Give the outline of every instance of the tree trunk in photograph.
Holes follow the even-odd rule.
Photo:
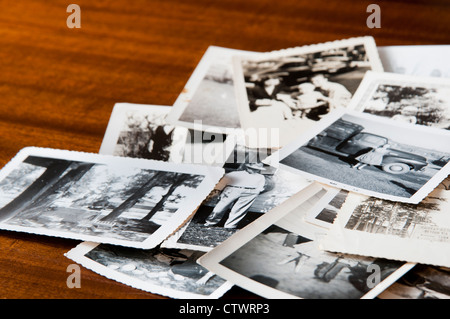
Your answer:
[[[142,220],[150,220],[163,206],[168,197],[171,196],[175,189],[183,183],[189,176],[190,175],[176,173],[174,177],[174,181],[167,192],[159,201]]]
[[[72,163],[71,161],[61,160],[52,160],[43,174],[37,179],[24,191],[7,205],[0,209],[0,222],[4,221],[14,216],[27,207],[33,204],[35,200],[36,200],[57,182],[61,176]]]
[[[95,164],[87,163],[82,163],[75,167],[69,171],[63,176],[49,187],[37,198],[32,203],[33,207],[42,206],[46,206],[50,196],[53,194],[55,194],[65,188],[67,189],[72,184],[80,180]]]
[[[117,218],[124,212],[132,207],[149,191],[154,187],[162,183],[160,178],[164,176],[164,172],[157,172],[140,188],[120,205],[114,209],[107,215],[99,221],[106,222],[112,222]]]

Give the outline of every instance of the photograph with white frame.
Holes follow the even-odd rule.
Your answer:
[[[203,256],[197,262],[212,272],[242,288],[269,299],[347,299],[374,298],[412,268],[414,264],[388,260],[329,253],[318,248],[318,240],[326,234],[326,229],[304,221],[305,214],[323,195],[317,196],[324,188],[317,183],[298,193],[260,218],[257,223],[252,223],[220,245]],[[376,268],[376,280],[372,277]]]
[[[218,167],[182,164],[52,149],[29,147],[21,150],[0,172],[0,229],[119,245],[147,249],[155,247],[184,224],[223,176],[224,170]]]
[[[382,72],[383,68],[379,58],[374,39],[368,36],[293,48],[265,53],[261,53],[253,57],[237,56],[233,57],[234,81],[239,113],[242,129],[261,128],[268,130],[275,128],[279,129],[279,140],[267,140],[259,138],[248,138],[245,143],[249,147],[261,147],[276,148],[284,146],[296,136],[304,132],[332,110],[336,108],[346,107],[366,72],[370,70]]]
[[[450,267],[450,256],[446,253],[450,248],[450,218],[449,214],[450,206],[450,178],[447,178],[424,200],[418,204],[408,204],[382,200],[353,193],[349,194],[335,221],[326,237],[320,243],[321,248],[326,250],[375,257],[393,259],[435,266]]]
[[[447,58],[450,54],[450,45],[394,45],[392,46],[378,46],[379,55],[385,71],[400,74],[447,78],[450,77],[450,63]]]
[[[171,106],[138,104],[128,103],[115,103],[99,152],[101,154],[165,161],[168,162],[181,163],[183,160],[184,149],[188,132],[186,128],[169,125],[166,121],[166,116],[171,111]]]
[[[87,242],[83,242],[65,254],[65,256],[86,268],[108,278],[147,292],[178,299],[217,299],[223,296],[233,285],[199,265],[196,261],[203,253],[185,250],[156,248],[144,250],[140,249]]]
[[[333,223],[340,209],[345,201],[348,194],[348,191],[340,189],[328,187],[324,187],[325,194],[316,204],[313,208],[309,210],[305,217],[305,221],[309,222],[314,224],[328,229]]]
[[[269,210],[285,201],[291,196],[308,186],[312,183],[299,175],[282,169],[263,164],[262,162],[272,151],[267,149],[250,149],[241,144],[243,136],[235,137],[234,143],[231,138],[226,141],[229,146],[233,145],[226,161],[223,167],[225,171],[224,176],[207,198],[196,211],[194,216],[176,233],[163,242],[162,247],[171,248],[178,248],[203,251],[209,251],[250,223],[256,220]]]
[[[169,122],[175,125],[195,129],[194,122],[201,121],[201,131],[218,132],[224,133],[228,129],[237,129],[241,127],[239,117],[235,95],[233,82],[232,57],[237,54],[243,55],[253,55],[253,52],[215,46],[209,46],[174,104],[172,109],[167,118]]]
[[[348,108],[372,114],[410,123],[435,127],[450,130],[450,79],[419,76],[404,75],[384,72],[367,72],[352,100]]]
[[[306,133],[300,136],[293,142],[268,157],[265,162],[301,174],[307,178],[324,183],[330,186],[375,197],[399,202],[418,203],[422,200],[448,176],[450,171],[450,132],[446,130],[404,122],[347,109],[339,109],[329,114]]]

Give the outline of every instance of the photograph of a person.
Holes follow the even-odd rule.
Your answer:
[[[277,166],[275,158],[279,161],[280,167],[299,173],[332,186],[380,198],[412,203],[417,203],[427,196],[449,174],[450,148],[450,136],[449,131],[430,127],[401,122],[383,117],[342,109],[332,114],[307,134],[299,137],[297,141],[292,143],[273,155],[273,164]]]
[[[99,153],[128,157],[149,159],[170,162],[181,163],[183,160],[184,149],[188,132],[186,128],[173,126],[166,122],[167,115],[172,108],[168,106],[156,105],[149,105],[126,103],[117,103],[114,107],[108,125]]]
[[[235,83],[238,100],[238,105],[242,128],[247,128],[256,126],[268,128],[275,127],[280,127],[280,143],[271,147],[283,146],[295,136],[303,132],[325,115],[337,108],[347,107],[359,84],[368,70],[383,71],[372,37],[364,37],[317,45],[261,54],[254,57],[234,57]],[[263,141],[249,142],[253,145]]]
[[[450,130],[450,80],[443,78],[434,78],[418,76],[412,76],[390,73],[367,72],[350,105],[349,108],[363,111],[367,113],[391,118],[404,122],[435,127]]]
[[[155,246],[176,230],[204,199],[218,182],[223,173],[222,168],[181,166],[169,163],[119,157],[114,157],[57,150],[25,148],[1,171],[0,186],[1,193],[0,200],[0,228],[52,236],[72,238],[114,244],[139,248]]]
[[[202,299],[219,298],[230,289],[233,285],[196,263],[197,259],[204,254],[203,252],[175,249],[166,249],[158,247],[146,250],[119,246],[84,242],[68,252],[66,257],[106,277],[139,289],[164,296],[181,299],[183,298]]]
[[[272,208],[280,204],[294,194],[307,186],[309,182],[297,174],[263,164],[261,161],[270,153],[266,150],[263,152],[237,144],[229,158],[234,160],[227,160],[224,166],[225,174],[220,182],[201,205],[192,218],[177,236],[172,236],[165,242],[163,246],[185,248],[209,251]]]

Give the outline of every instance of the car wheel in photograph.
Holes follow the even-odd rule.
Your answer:
[[[383,171],[393,174],[403,174],[408,172],[411,170],[410,166],[404,163],[390,163],[382,166]]]

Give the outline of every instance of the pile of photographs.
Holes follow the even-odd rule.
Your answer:
[[[450,298],[450,220],[450,128],[450,72],[441,61],[450,54],[448,46],[377,47],[372,37],[360,37],[263,53],[237,50],[213,46],[209,47],[173,106],[118,103],[113,109],[99,154],[37,148],[24,148],[0,172],[0,229],[83,240],[78,246],[66,253],[68,258],[108,278],[148,292],[174,298],[221,298],[234,284],[265,298],[335,298],[348,299],[371,298]]]

